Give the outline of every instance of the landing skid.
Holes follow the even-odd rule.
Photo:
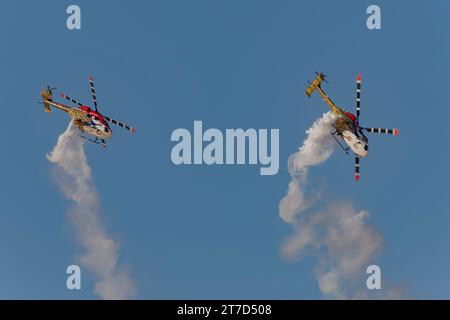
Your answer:
[[[107,147],[106,142],[104,139],[95,138],[95,140],[84,136],[80,134],[80,138],[81,136],[82,138],[87,140],[93,143],[99,144],[104,148],[106,148]]]
[[[349,155],[349,151],[348,153],[349,148],[348,147],[346,148],[342,145],[340,141],[335,137],[335,135],[337,132],[337,131],[333,133],[330,132],[330,133],[335,140],[347,155]]]

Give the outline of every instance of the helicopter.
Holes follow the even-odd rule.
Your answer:
[[[364,131],[371,133],[378,133],[394,135],[399,135],[400,131],[395,128],[376,128],[362,127],[359,122],[360,113],[361,91],[361,85],[362,79],[360,74],[357,75],[356,80],[356,115],[337,106],[326,94],[321,87],[322,82],[328,83],[325,74],[316,72],[316,77],[313,82],[309,82],[309,86],[306,90],[306,94],[309,98],[316,89],[322,98],[327,104],[336,116],[336,120],[334,124],[335,132],[329,132],[346,154],[349,154],[350,149],[355,155],[355,174],[354,176],[356,181],[360,181],[360,158],[368,157],[369,147],[369,141]],[[342,144],[337,137],[344,141],[347,147]]]
[[[52,88],[48,86],[40,91],[44,106],[46,112],[51,113],[51,106],[66,112],[72,119],[72,121],[81,132],[80,136],[94,143],[100,144],[104,147],[106,147],[106,139],[112,138],[112,131],[109,125],[111,123],[130,131],[131,133],[135,133],[136,129],[127,125],[108,116],[104,115],[99,112],[94,83],[94,79],[89,76],[89,84],[93,100],[94,109],[86,105],[81,103],[61,92],[61,97],[78,106],[76,107],[71,107],[53,100],[53,91],[59,88],[56,87]],[[90,138],[84,135],[85,134],[95,137],[94,138]]]

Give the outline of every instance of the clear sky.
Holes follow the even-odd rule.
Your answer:
[[[47,115],[39,103],[39,90],[47,84],[59,85],[62,91],[90,104],[87,76],[95,76],[100,111],[138,128],[135,136],[117,127],[106,151],[91,143],[85,147],[103,205],[102,217],[110,235],[119,240],[121,264],[128,265],[138,290],[137,299],[251,298],[296,299],[322,298],[314,276],[314,257],[308,256],[292,263],[280,255],[280,245],[293,229],[279,218],[278,205],[290,182],[286,161],[304,139],[306,130],[327,108],[317,95],[308,100],[304,92],[308,80],[313,80],[314,71],[323,71],[330,77],[326,90],[336,103],[352,112],[355,104],[355,76],[363,74],[362,125],[400,128],[400,137],[371,136],[371,155],[362,161],[362,179],[357,185],[353,179],[353,158],[338,152],[310,174],[326,181],[326,199],[346,199],[371,212],[371,223],[384,237],[384,251],[377,261],[389,282],[407,288],[407,295],[416,298],[450,298],[449,224],[448,141],[450,46],[450,4],[446,1],[222,1],[170,1],[75,1],[82,9],[82,31],[66,30],[66,9],[73,1],[2,1],[0,12],[1,51],[0,96],[3,122],[0,127],[2,146],[0,190],[0,298],[93,299],[93,278],[84,274],[81,291],[67,291],[65,270],[80,252],[66,212],[70,202],[63,198],[51,177],[51,165],[46,158],[70,119],[60,111]],[[280,172],[274,176],[260,176],[256,166],[174,166],[170,159],[172,131],[177,128],[192,128],[194,120],[202,120],[205,128],[280,128]],[[366,7],[377,3],[382,9],[382,30],[370,32],[366,27]]]

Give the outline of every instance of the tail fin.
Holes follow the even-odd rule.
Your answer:
[[[317,75],[313,82],[311,83],[310,84],[306,91],[306,94],[309,98],[311,95],[317,87],[321,88],[320,87],[322,81],[325,81],[325,75],[321,72],[322,73],[317,73],[316,71],[316,75]]]
[[[46,112],[49,113],[51,112],[50,106],[48,102],[53,102],[53,98],[52,91],[51,89],[42,89],[40,93],[43,100],[43,102],[45,109]]]

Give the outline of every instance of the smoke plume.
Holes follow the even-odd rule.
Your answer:
[[[378,254],[381,248],[383,240],[380,234],[370,225],[365,222],[369,219],[369,212],[355,209],[352,204],[346,201],[336,202],[326,205],[320,211],[312,210],[321,197],[321,190],[307,193],[309,168],[319,165],[328,159],[334,151],[336,144],[330,134],[334,129],[333,124],[336,117],[329,111],[315,122],[307,132],[307,137],[298,151],[290,156],[288,164],[291,177],[287,193],[279,204],[279,213],[282,219],[293,226],[294,232],[283,244],[281,248],[282,255],[289,259],[298,258],[301,253],[313,253],[317,258],[317,264],[314,271],[320,289],[325,297],[342,299],[349,298],[361,298],[366,296],[364,276],[367,268]]]
[[[80,138],[78,130],[71,122],[65,132],[59,136],[57,144],[47,157],[49,161],[55,164],[54,173],[55,180],[64,196],[74,202],[69,211],[69,218],[75,229],[77,238],[85,253],[78,258],[80,264],[93,272],[98,279],[94,291],[104,299],[124,299],[131,298],[135,292],[135,286],[126,268],[118,268],[118,246],[116,242],[108,237],[107,233],[100,220],[101,205],[99,195],[96,190],[84,149],[84,141]]]

